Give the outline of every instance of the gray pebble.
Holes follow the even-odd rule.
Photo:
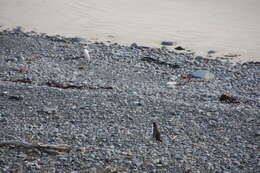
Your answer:
[[[213,50],[211,50],[207,52],[209,53],[207,54],[213,54],[217,52]]]
[[[171,46],[175,43],[174,42],[170,41],[163,41],[162,40],[161,45],[167,46]]]
[[[255,132],[256,136],[260,136],[260,130],[258,130]]]
[[[139,47],[138,46],[136,43],[132,43],[130,46],[130,47],[135,48]]]
[[[58,107],[52,107],[44,106],[44,109],[43,107],[42,112],[49,114],[56,114],[58,109]]]
[[[204,57],[202,56],[197,56],[196,55],[195,60],[200,61],[204,59]]]

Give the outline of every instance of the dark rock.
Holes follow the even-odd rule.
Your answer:
[[[171,46],[175,43],[174,42],[170,41],[163,41],[162,40],[161,45],[167,46]]]
[[[135,43],[133,43],[129,46],[132,48],[137,48],[139,46]]]
[[[146,46],[139,46],[137,47],[143,50],[146,50],[151,48],[147,46]]]
[[[17,58],[15,57],[11,57],[7,59],[4,60],[7,62],[17,62]]]
[[[74,42],[81,43],[85,43],[87,40],[83,38],[79,37],[70,37],[72,38],[67,38],[69,41]]]
[[[8,100],[9,99],[10,100],[14,100],[19,101],[23,100],[23,97],[21,96],[16,96],[12,95],[14,96],[9,96]]]
[[[4,117],[0,117],[0,123],[6,123],[8,119]]]
[[[197,56],[196,55],[195,60],[199,61],[204,59],[204,57],[202,56]]]
[[[213,54],[217,52],[213,50],[211,50],[207,52],[209,53],[207,54]]]
[[[246,122],[250,122],[256,119],[253,117],[249,117],[250,118],[246,119]]]
[[[219,100],[223,103],[233,103],[236,104],[241,102],[236,98],[227,94],[222,94],[219,98]]]
[[[179,46],[174,48],[177,50],[184,50],[186,49],[180,46]]]
[[[14,30],[16,32],[22,32],[23,28],[21,26],[17,26]]]
[[[260,130],[257,130],[255,133],[256,136],[260,136]]]

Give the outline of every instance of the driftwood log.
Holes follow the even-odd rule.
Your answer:
[[[9,141],[4,141],[0,142],[0,147],[12,147],[28,149],[35,149],[52,154],[56,154],[69,153],[72,149],[73,148],[69,146],[64,144],[59,144],[55,145],[51,144],[42,144],[38,143],[34,144],[23,141],[11,140]]]

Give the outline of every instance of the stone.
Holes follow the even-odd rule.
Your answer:
[[[204,59],[204,57],[202,56],[197,56],[196,55],[195,60],[199,61]]]
[[[213,50],[209,50],[208,53],[209,54],[213,54],[217,52]]]
[[[42,112],[49,114],[56,114],[57,112],[58,107],[49,107],[45,106],[42,110]]]
[[[179,46],[174,48],[177,50],[184,50],[186,49],[180,46]]]
[[[87,41],[85,38],[77,37],[70,37],[72,38],[68,38],[71,42],[84,43],[88,42]]]
[[[255,133],[256,136],[260,136],[260,130],[257,130]]]
[[[135,100],[134,105],[138,106],[142,106],[142,103],[137,101],[136,102]]]
[[[7,122],[7,118],[1,116],[0,119],[0,123],[4,123]]]
[[[16,57],[16,58],[18,61],[22,63],[22,61],[23,63],[25,59],[23,55],[19,55],[17,56]]]
[[[96,173],[97,172],[97,168],[93,167],[91,168],[90,168],[89,172],[92,173]]]
[[[175,43],[174,42],[170,41],[163,41],[162,40],[161,45],[170,46],[171,46]]]
[[[214,170],[214,165],[212,163],[208,162],[206,164],[206,168],[210,170]]]
[[[183,160],[183,158],[181,156],[177,155],[175,157],[176,160]]]
[[[22,32],[23,30],[24,29],[20,26],[18,26],[13,30],[16,32]]]
[[[7,99],[12,100],[20,101],[24,99],[23,96],[19,96],[11,95],[12,96],[8,96],[10,97]]]
[[[152,162],[155,164],[161,163],[160,159],[156,158],[158,159],[154,159]]]
[[[246,122],[250,122],[256,119],[253,117],[249,117],[250,118],[246,119]]]
[[[190,75],[195,78],[199,78],[207,80],[215,79],[213,78],[215,77],[214,74],[207,70],[199,70],[194,72]]]
[[[140,167],[143,163],[143,161],[136,159],[134,159],[133,162],[137,167]]]
[[[219,98],[219,100],[223,103],[233,103],[236,104],[241,102],[235,97],[227,94],[222,94]]]
[[[11,57],[9,58],[8,58],[4,61],[9,62],[17,62],[17,58],[15,57]]]
[[[169,82],[167,82],[167,87],[170,88],[175,88],[177,83],[178,82],[171,81]]]
[[[139,46],[135,43],[133,43],[129,46],[132,48],[137,48]]]

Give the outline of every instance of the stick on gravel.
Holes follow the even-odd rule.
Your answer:
[[[32,144],[27,142],[21,141],[17,141],[12,140],[8,141],[0,142],[0,147],[6,147],[4,146],[11,147],[13,146],[18,148],[19,147],[26,149],[37,149],[45,152],[57,154],[60,154],[60,152],[70,152],[72,148],[70,146],[62,144],[52,145],[54,144]]]

